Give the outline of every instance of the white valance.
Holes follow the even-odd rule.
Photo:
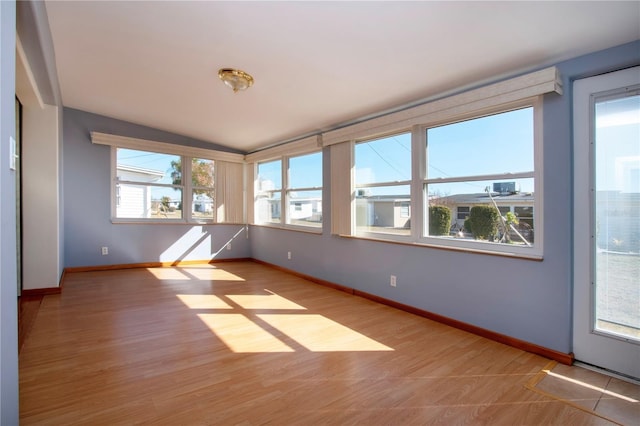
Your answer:
[[[407,130],[416,125],[427,125],[463,117],[466,113],[476,115],[483,110],[487,110],[506,105],[544,94],[555,92],[562,95],[562,86],[557,67],[551,67],[545,69],[436,100],[417,106],[368,120],[328,132],[323,134],[323,144],[327,146],[348,141],[352,141],[402,130]]]
[[[266,161],[278,158],[284,155],[290,156],[301,155],[313,152],[318,151],[322,148],[322,135],[315,135],[295,141],[283,144],[245,155],[246,161],[252,163]]]
[[[97,132],[91,132],[91,140],[93,144],[97,144],[113,146],[130,149],[159,152],[176,155],[183,155],[195,158],[201,158],[240,163],[244,163],[244,155],[215,150],[206,149],[168,143],[128,137]]]

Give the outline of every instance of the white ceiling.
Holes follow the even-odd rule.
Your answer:
[[[218,2],[148,1],[72,2],[46,1],[55,52],[63,105],[248,151],[324,130],[453,90],[548,65],[586,53],[640,39],[640,2]],[[239,68],[253,75],[256,84],[245,92],[234,93],[217,79],[217,69],[225,67]]]

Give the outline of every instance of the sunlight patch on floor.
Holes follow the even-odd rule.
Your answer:
[[[259,318],[290,337],[309,350],[314,352],[369,351],[393,351],[393,349],[321,315],[305,314],[301,315],[289,314],[257,314]]]
[[[191,278],[183,273],[179,270],[174,268],[147,268],[147,271],[153,275],[159,280],[191,280]]]
[[[287,345],[244,315],[240,314],[198,314],[198,316],[220,340],[234,352],[239,353],[291,352],[295,350]]]
[[[617,393],[608,390],[602,387],[595,386],[585,382],[578,380],[559,374],[553,372],[549,370],[543,370],[547,375],[586,388],[598,391],[609,396],[610,396],[624,400],[628,402],[636,403],[640,402],[636,399]]]
[[[244,279],[232,273],[223,270],[212,268],[209,266],[205,268],[199,268],[195,266],[190,266],[188,267],[160,268],[148,268],[147,270],[159,280],[202,280],[207,281],[211,280],[218,281],[225,281],[244,282]]]

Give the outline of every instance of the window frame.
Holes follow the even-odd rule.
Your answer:
[[[216,223],[216,201],[214,196],[212,211],[213,216],[211,219],[193,218],[193,190],[202,188],[192,184],[192,160],[197,160],[201,159],[213,161],[215,166],[216,160],[207,156],[201,156],[195,157],[164,152],[152,147],[144,148],[132,148],[121,146],[111,145],[111,172],[110,187],[111,195],[110,199],[111,209],[111,223],[156,223],[160,224],[177,223],[202,224],[211,224]],[[172,188],[179,188],[181,191],[181,201],[183,208],[181,218],[137,218],[117,217],[117,211],[118,205],[122,200],[119,184],[123,184]],[[182,166],[181,184],[157,184],[147,185],[143,182],[131,181],[119,181],[117,175],[117,153],[119,149],[127,149],[152,153],[156,154],[179,155]],[[215,173],[214,176],[214,187],[210,189],[215,190]],[[186,210],[184,206],[190,206]],[[183,166],[188,163],[188,167]]]
[[[130,137],[93,131],[90,131],[91,144],[110,146],[110,216],[112,223],[177,224],[206,224],[229,223],[246,223],[245,200],[245,187],[244,178],[241,179],[241,190],[236,187],[231,188],[240,196],[230,197],[224,182],[232,176],[238,176],[238,166],[240,166],[242,176],[245,170],[245,154],[201,148],[191,146]],[[184,218],[171,220],[165,219],[129,218],[116,218],[116,201],[117,193],[115,184],[117,173],[117,148],[136,150],[175,155],[182,157],[213,160],[216,164],[214,168],[214,201],[224,200],[225,209],[221,212],[219,210],[220,206],[214,203],[214,220],[192,220],[188,221]],[[189,174],[183,173],[182,180],[187,179],[191,183],[190,166],[186,169]],[[219,186],[215,183],[221,180],[223,184]],[[183,204],[191,201],[191,196],[188,201],[183,199]]]
[[[542,232],[536,233],[536,238],[530,246],[521,246],[477,240],[469,240],[431,236],[427,235],[428,227],[428,197],[426,193],[429,184],[453,182],[465,180],[461,177],[428,179],[426,165],[428,150],[426,138],[426,132],[430,128],[486,117],[530,107],[533,111],[533,170],[519,173],[494,173],[496,174],[465,176],[478,180],[533,179],[534,183],[533,195],[534,229],[543,230],[543,172],[543,131],[542,94],[518,101],[492,107],[459,116],[455,116],[421,125],[420,130],[424,135],[424,142],[419,145],[419,156],[425,159],[425,165],[421,169],[420,183],[422,188],[423,208],[424,214],[420,221],[422,225],[422,229],[417,237],[416,242],[430,246],[469,251],[477,251],[485,253],[536,259],[542,259],[543,253],[543,245]]]
[[[506,256],[537,260],[543,257],[543,189],[543,101],[543,94],[509,102],[501,103],[469,112],[440,116],[433,120],[427,119],[411,127],[412,151],[412,175],[410,192],[411,232],[410,236],[381,233],[357,232],[355,225],[355,202],[351,203],[352,226],[350,234],[338,233],[344,236],[427,246],[437,248]],[[477,240],[470,240],[432,236],[427,235],[428,229],[428,196],[426,192],[429,183],[445,183],[449,180],[445,178],[427,179],[427,129],[475,119],[530,107],[532,108],[533,122],[533,170],[520,173],[500,173],[478,176],[469,176],[477,180],[496,179],[533,179],[535,196],[533,205],[534,217],[534,229],[537,229],[536,237],[530,246],[521,246]],[[385,135],[378,135],[352,140],[351,147],[355,167],[355,142],[379,139]],[[368,185],[356,185],[353,177],[351,191],[354,200],[357,190]],[[384,134],[391,135],[407,132],[405,127]]]
[[[254,213],[253,222],[254,225],[296,230],[311,233],[322,234],[324,227],[324,220],[320,221],[320,226],[311,226],[291,223],[289,205],[291,192],[302,191],[319,191],[322,198],[320,202],[322,206],[324,196],[323,192],[324,180],[324,172],[323,168],[324,156],[321,148],[316,147],[311,150],[295,150],[289,154],[282,154],[275,156],[267,156],[262,159],[257,160],[252,164],[256,183],[259,176],[258,169],[260,165],[273,162],[280,161],[281,183],[281,188],[275,191],[280,192],[280,216],[279,221],[269,222],[259,221],[256,206],[260,192],[256,186],[254,191],[253,204]],[[322,186],[302,187],[290,187],[290,159],[314,154],[320,154],[320,169]]]

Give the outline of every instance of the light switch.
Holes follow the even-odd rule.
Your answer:
[[[17,157],[18,157],[16,153],[16,141],[14,137],[10,136],[10,151],[9,155],[10,163],[10,169],[12,170],[16,170],[17,164]]]

